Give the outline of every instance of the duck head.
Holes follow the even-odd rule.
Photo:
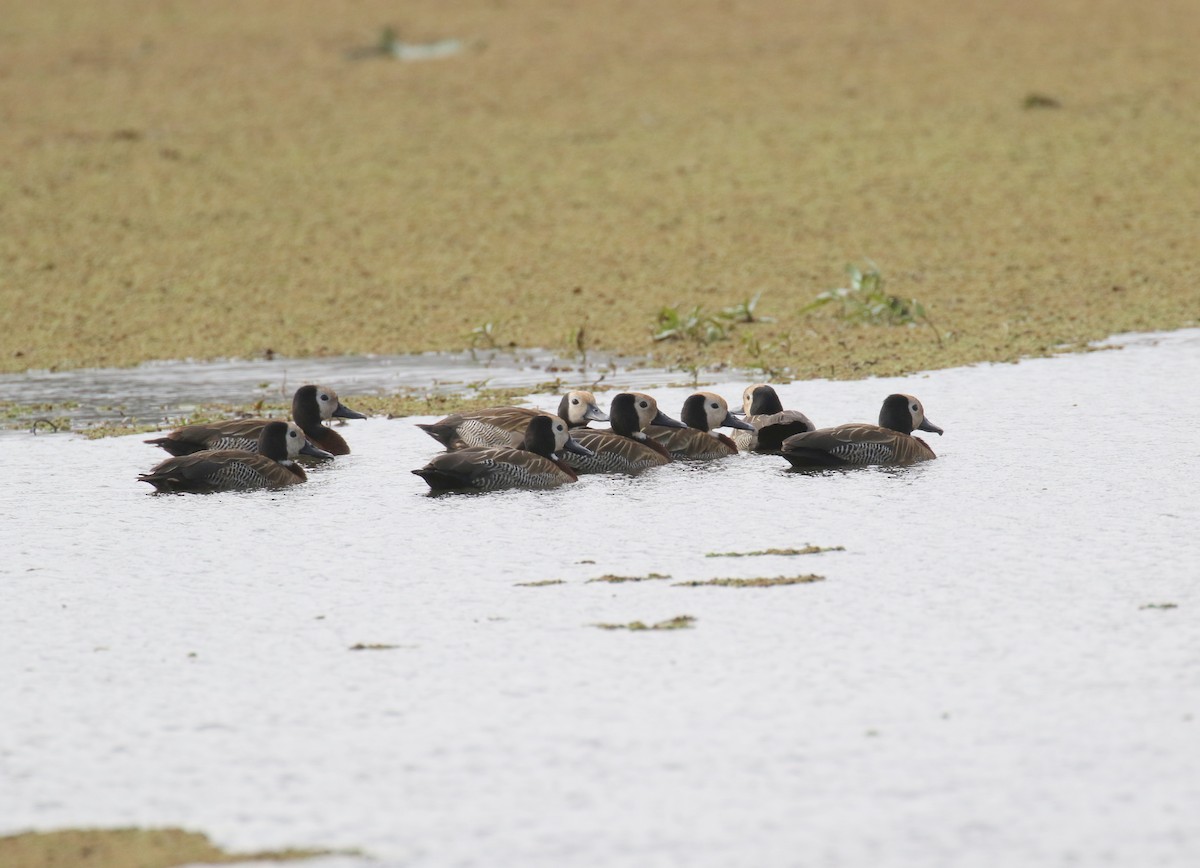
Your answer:
[[[727,403],[722,397],[710,392],[698,392],[685,399],[681,414],[682,421],[689,427],[708,432],[720,427],[729,427],[747,430],[754,430],[753,426],[737,418],[729,411]]]
[[[592,393],[588,391],[577,390],[569,392],[563,396],[558,409],[558,416],[567,421],[570,427],[584,427],[590,421],[604,422],[609,420],[609,416],[600,410]]]
[[[532,419],[527,428],[522,445],[524,450],[553,459],[563,450],[590,457],[596,454],[571,437],[567,424],[562,418],[546,414],[540,414]]]
[[[641,440],[645,439],[644,429],[650,425],[682,428],[687,427],[681,422],[665,415],[659,410],[655,399],[646,394],[633,392],[617,394],[610,403],[610,414],[612,429],[617,434]]]
[[[331,453],[313,446],[308,440],[300,426],[293,422],[273,421],[264,426],[259,439],[259,453],[281,463],[291,463],[301,454],[319,458],[334,458]]]
[[[743,396],[743,410],[746,415],[771,415],[783,412],[782,404],[774,388],[768,384],[753,384],[745,389]]]
[[[915,430],[919,430],[942,435],[944,430],[926,419],[922,403],[913,396],[905,394],[892,394],[885,399],[879,417],[879,426],[909,434]]]
[[[309,384],[297,389],[293,401],[293,418],[305,422],[315,416],[321,421],[327,421],[334,417],[353,419],[366,419],[365,415],[349,408],[342,404],[334,390],[319,385]]]

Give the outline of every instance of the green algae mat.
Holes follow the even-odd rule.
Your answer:
[[[497,345],[653,354],[664,364],[758,366],[772,376],[857,377],[1043,354],[1118,332],[1191,326],[1200,316],[1200,206],[1200,6],[1190,0],[984,3],[953,0],[598,3],[584,2],[339,2],[162,4],[15,0],[0,25],[0,370],[127,364],[161,358],[401,352]],[[848,263],[873,276],[873,293],[809,307],[821,293],[849,287]],[[459,48],[410,52],[413,63],[381,49],[398,44]]]

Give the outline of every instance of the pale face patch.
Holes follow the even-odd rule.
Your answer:
[[[340,403],[337,395],[333,390],[319,386],[317,387],[316,398],[322,420],[330,420]]]
[[[567,425],[563,421],[557,417],[550,417],[553,418],[554,447],[553,452],[557,453],[564,449],[569,436]]]
[[[305,444],[306,438],[304,433],[297,424],[293,422],[289,422],[286,437],[286,443],[288,459],[294,459],[299,456],[301,450]]]
[[[574,425],[581,425],[587,421],[585,415],[590,407],[596,402],[591,392],[581,391],[572,391],[567,394],[568,402],[568,421]]]
[[[913,396],[909,395],[903,395],[908,403],[908,407],[911,417],[913,430],[918,429],[925,419],[923,406],[919,400]]]
[[[632,393],[635,400],[635,407],[639,423],[639,430],[646,428],[658,414],[658,408],[655,399],[650,396],[643,393]]]
[[[704,406],[709,432],[722,426],[728,413],[728,406],[725,400],[720,396],[710,392],[702,392],[705,402]]]

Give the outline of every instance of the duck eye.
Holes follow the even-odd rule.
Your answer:
[[[571,403],[576,405],[580,403],[579,398],[575,398],[571,400]]]
[[[713,403],[709,406],[713,409],[719,409],[718,405],[717,403]]]
[[[319,397],[321,401],[327,401],[329,400],[329,396],[327,394],[323,394]]]
[[[649,407],[648,406],[648,402],[644,401],[640,402],[640,407],[645,408]]]
[[[919,408],[915,403],[913,406],[912,404],[911,410],[914,412],[918,412]]]

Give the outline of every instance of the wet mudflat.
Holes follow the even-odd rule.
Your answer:
[[[410,420],[371,419],[342,428],[355,453],[311,473],[309,485],[280,493],[152,497],[133,479],[161,456],[136,437],[94,441],[63,435],[0,434],[4,466],[0,709],[0,832],[87,826],[187,826],[238,853],[291,847],[363,850],[384,865],[788,865],[800,858],[822,865],[1193,865],[1200,856],[1200,661],[1195,373],[1200,369],[1200,331],[1136,340],[1124,349],[889,380],[790,383],[779,394],[820,425],[873,418],[887,392],[912,391],[947,435],[931,440],[940,460],[907,469],[794,474],[782,459],[745,455],[712,465],[670,465],[635,479],[592,476],[559,491],[430,498],[412,474],[437,448]],[[707,558],[712,553],[802,550],[810,544],[831,551]],[[676,410],[688,389],[659,389],[660,404]],[[736,399],[745,382],[726,382],[714,390]],[[715,579],[782,579],[797,581],[690,584]],[[344,855],[313,864],[354,864]]]

